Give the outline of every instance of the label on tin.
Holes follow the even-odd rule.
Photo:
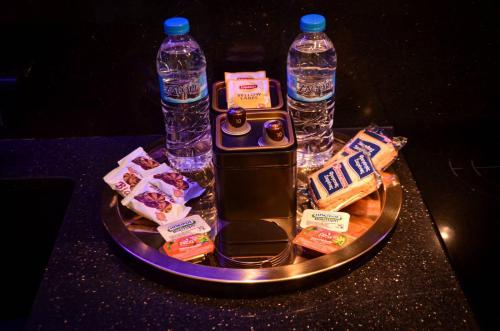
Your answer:
[[[169,79],[159,76],[160,91],[162,100],[169,103],[191,103],[200,100],[208,95],[207,80],[205,71],[197,77],[191,80],[183,80]]]
[[[296,76],[288,73],[287,85],[288,89],[288,96],[296,100],[306,102],[317,102],[321,101],[326,100],[333,97],[335,92],[335,71],[331,77],[325,79],[312,82],[307,82],[298,80]]]

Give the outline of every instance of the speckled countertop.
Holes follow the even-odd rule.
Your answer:
[[[157,136],[106,138],[102,137],[41,140],[0,140],[0,149],[3,161],[0,165],[1,176],[6,178],[45,177],[67,177],[73,179],[75,184],[72,198],[34,304],[28,328],[39,330],[86,330],[137,329],[141,330],[190,329],[392,329],[478,329],[473,316],[435,233],[432,222],[405,161],[401,159],[393,167],[399,176],[404,190],[404,201],[398,224],[389,239],[370,254],[340,271],[327,273],[307,282],[300,289],[257,289],[244,293],[228,289],[207,288],[202,284],[184,283],[182,279],[160,274],[142,266],[123,255],[108,237],[100,219],[101,193],[104,187],[101,177],[114,166],[118,159],[139,145],[147,145],[160,137]]]

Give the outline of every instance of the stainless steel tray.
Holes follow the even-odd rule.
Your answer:
[[[385,174],[383,184],[380,189],[361,201],[356,205],[348,207],[351,214],[351,222],[362,224],[367,228],[358,238],[349,245],[331,254],[310,258],[303,255],[300,248],[296,246],[296,256],[292,264],[276,267],[253,269],[220,268],[212,256],[199,263],[184,262],[170,257],[158,251],[164,241],[156,231],[154,223],[138,216],[121,205],[119,196],[108,187],[103,191],[102,219],[105,227],[116,243],[131,255],[147,264],[166,272],[197,280],[220,283],[245,284],[270,283],[288,281],[307,277],[340,267],[371,250],[386,237],[395,226],[402,203],[402,190],[397,176],[389,172]],[[201,215],[211,226],[213,230],[210,234],[213,239],[217,231],[214,189],[214,177],[211,169],[195,174],[186,174],[208,189],[204,195],[188,204],[193,208],[191,213]],[[309,203],[305,188],[305,173],[298,173],[298,221],[303,209],[308,207]],[[163,141],[157,141],[147,149],[154,158],[161,162],[165,162]],[[336,138],[337,145],[341,145],[346,140]],[[363,209],[369,201],[372,210]]]

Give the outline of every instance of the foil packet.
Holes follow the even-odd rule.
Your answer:
[[[122,199],[121,203],[138,214],[161,225],[179,220],[187,216],[191,208],[175,202],[174,198],[149,181],[148,178],[143,178],[126,197]]]
[[[341,158],[356,152],[362,151],[370,155],[372,162],[377,170],[381,171],[386,169],[397,159],[399,150],[407,143],[407,138],[403,137],[394,137],[390,138],[384,131],[383,129],[373,124],[361,130],[340,149],[326,164],[327,165],[335,162]]]
[[[326,211],[310,209],[303,210],[303,212],[300,224],[300,228],[306,228],[310,226],[315,226],[329,230],[339,232],[344,232],[348,231],[349,227],[349,220],[350,216],[348,213],[342,212]]]
[[[382,183],[380,175],[374,166],[369,155],[362,152],[357,152],[340,158],[336,161],[325,166],[319,170],[308,176],[309,194],[315,206],[323,210],[337,211],[370,194],[378,189]]]
[[[177,221],[162,225],[157,228],[158,231],[167,242],[171,242],[178,238],[193,235],[207,233],[211,230],[210,226],[198,215],[193,215]]]

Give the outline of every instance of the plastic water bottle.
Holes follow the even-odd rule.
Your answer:
[[[299,168],[316,168],[322,165],[332,156],[333,148],[333,122],[335,103],[335,77],[337,62],[336,52],[333,43],[324,32],[326,24],[325,17],[315,14],[310,14],[302,17],[300,21],[300,28],[302,32],[294,40],[289,50],[287,61],[287,78],[288,92],[287,103],[288,109],[294,121],[298,141],[297,162]]]
[[[212,157],[209,115],[209,102],[206,73],[206,62],[204,54],[198,44],[189,34],[189,22],[186,18],[174,17],[164,21],[164,31],[167,36],[161,45],[157,55],[157,67],[166,133],[166,144],[167,154],[170,164],[179,171],[190,172],[201,170],[209,166]]]

